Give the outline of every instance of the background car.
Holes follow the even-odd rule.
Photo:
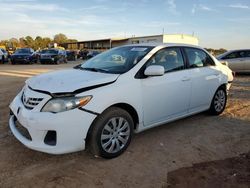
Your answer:
[[[30,64],[35,63],[37,62],[37,58],[34,54],[34,50],[31,48],[19,48],[21,49],[17,49],[11,56],[11,63],[14,64],[20,63],[21,64]]]
[[[92,51],[88,52],[88,53],[86,57],[86,59],[89,59],[101,53],[102,52],[96,51]]]
[[[222,62],[225,61],[226,61],[230,69],[234,71],[235,72],[250,72],[250,49],[246,49],[242,50],[232,50],[224,53],[218,56],[217,57],[218,60]]]
[[[84,49],[80,50],[80,51],[78,55],[78,58],[82,58],[84,60],[88,59],[87,58],[87,54],[88,56],[89,51],[85,49]]]
[[[38,59],[36,60],[40,61],[41,51],[43,50],[36,50],[34,53],[34,56]]]
[[[52,64],[67,63],[67,57],[66,52],[65,50],[57,49],[44,49],[46,50],[42,50],[40,56],[40,63],[43,64]]]
[[[8,53],[5,49],[1,48],[0,49],[0,62],[3,63],[7,61],[8,61]]]
[[[67,50],[66,52],[67,56],[67,60],[70,61],[76,61],[77,59],[77,51],[71,50]]]

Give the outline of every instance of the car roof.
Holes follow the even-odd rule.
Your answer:
[[[242,51],[249,51],[250,49],[233,49],[235,50],[230,50],[227,52],[231,52]]]
[[[146,47],[144,46],[155,47],[188,47],[201,48],[201,49],[203,48],[197,45],[195,45],[180,43],[141,43],[139,44],[134,44],[124,45],[127,46],[136,46],[140,47],[141,46]]]
[[[223,53],[218,55],[218,56],[216,57],[220,59],[233,52],[246,51],[250,51],[250,49],[236,49],[234,50],[229,50]]]
[[[23,49],[32,50],[32,48],[18,48],[17,50]]]

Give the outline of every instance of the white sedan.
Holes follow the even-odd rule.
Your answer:
[[[93,154],[106,158],[113,158],[125,151],[131,140],[132,134],[207,110],[212,114],[217,115],[221,114],[225,108],[227,100],[227,93],[233,79],[232,71],[228,67],[221,64],[200,47],[181,44],[166,44],[156,45],[142,44],[140,45],[129,45],[115,48],[94,57],[73,69],[57,71],[39,75],[27,80],[25,86],[10,104],[11,114],[9,121],[10,128],[15,137],[26,146],[32,149],[53,154],[61,154],[83,150],[88,146]]]

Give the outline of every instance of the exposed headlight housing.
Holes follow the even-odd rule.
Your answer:
[[[85,96],[83,97],[70,97],[58,98],[52,99],[46,103],[44,107],[43,107],[41,111],[44,112],[49,112],[56,113],[70,110],[84,106],[91,100],[92,96]]]

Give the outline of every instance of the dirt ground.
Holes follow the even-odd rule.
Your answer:
[[[74,66],[77,63],[70,63],[66,65],[0,65],[0,187],[113,187],[204,187],[216,187],[216,185],[232,187],[250,187],[249,176],[250,165],[247,153],[250,152],[250,75],[240,75],[235,78],[229,97],[227,108],[223,114],[219,116],[211,116],[206,113],[203,113],[155,128],[139,134],[135,135],[129,147],[125,153],[119,157],[111,160],[107,160],[99,158],[95,158],[87,152],[83,151],[71,154],[54,156],[27,149],[12,136],[9,130],[8,123],[9,111],[8,106],[11,101],[24,84],[24,82],[27,78],[40,73],[56,69],[66,68]],[[241,174],[244,176],[239,184],[237,180],[225,182],[223,179],[234,175]],[[217,184],[209,184],[209,182],[217,182]]]
[[[189,187],[191,188],[195,187],[210,188],[210,187],[215,188],[221,188],[238,187],[245,188],[250,187],[250,153],[246,154],[243,154],[237,157],[225,159],[226,160],[221,160],[196,164],[191,167],[182,168],[168,173],[168,188],[174,187],[177,188]]]

